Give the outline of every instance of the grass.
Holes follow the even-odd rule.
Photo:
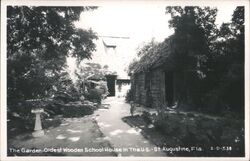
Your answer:
[[[142,129],[142,134],[152,142],[158,146],[162,148],[187,147],[187,148],[194,147],[203,149],[201,150],[197,149],[188,152],[184,151],[165,151],[168,156],[179,156],[222,157],[244,157],[244,120],[237,118],[233,117],[233,115],[226,115],[222,117],[210,117],[207,115],[201,115],[189,113],[165,113],[160,115],[154,115],[146,114],[127,117],[123,118],[123,120],[132,126],[138,127]],[[154,125],[153,128],[148,125]]]

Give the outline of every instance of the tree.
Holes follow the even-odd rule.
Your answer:
[[[85,85],[90,79],[98,81],[102,80],[101,82],[104,80],[106,80],[106,77],[104,76],[111,74],[118,74],[115,72],[113,72],[109,70],[108,65],[104,65],[103,68],[100,64],[96,63],[87,63],[83,64],[83,63],[78,65],[74,73],[75,74],[77,79],[76,80],[76,85],[78,90],[79,88],[79,93],[81,94],[85,94],[86,89]]]
[[[227,109],[235,111],[242,112],[244,108],[244,37],[244,7],[237,7],[233,14],[232,21],[231,23],[225,23],[218,29],[215,24],[217,9],[206,7],[202,8],[193,6],[195,7],[167,7],[165,12],[171,14],[172,18],[170,21],[170,26],[176,30],[173,36],[173,43],[175,47],[173,58],[176,64],[178,70],[183,71],[183,70],[187,71],[183,81],[188,83],[186,91],[188,91],[189,96],[196,106],[205,106],[216,112]]]
[[[210,87],[206,85],[206,81],[208,76],[211,69],[210,63],[212,50],[212,43],[216,38],[217,29],[215,23],[216,18],[217,10],[216,8],[204,7],[203,8],[195,6],[189,7],[166,7],[166,13],[171,14],[172,19],[169,21],[170,27],[174,28],[175,32],[172,38],[173,49],[174,49],[172,56],[173,61],[175,65],[176,70],[180,72],[182,71],[184,76],[183,78],[183,85],[184,89],[180,92],[178,100],[181,102],[190,102],[192,106],[201,107],[203,102],[204,94],[208,91]]]
[[[214,55],[215,55],[213,64],[214,68],[214,74],[217,80],[220,80],[217,86],[219,90],[219,96],[223,102],[224,105],[229,109],[244,114],[244,58],[245,50],[244,52],[245,47],[244,34],[245,36],[244,27],[244,7],[237,7],[234,12],[230,23],[222,24],[222,25],[219,31],[219,35],[218,39],[215,43],[214,48]]]
[[[69,56],[76,57],[79,62],[85,58],[90,59],[92,53],[95,49],[95,45],[92,40],[98,38],[92,30],[88,30],[78,29],[74,27],[74,21],[79,20],[81,12],[96,9],[96,7],[49,7],[7,6],[7,60],[8,98],[13,99],[28,99],[42,97],[46,96],[48,90],[50,90],[55,82],[63,71],[64,67],[66,67],[66,57]]]
[[[204,8],[193,6],[195,7],[184,7],[184,8],[176,6],[177,7],[167,7],[165,12],[171,14],[172,18],[169,22],[171,27],[175,29],[174,40],[173,40],[177,50],[175,56],[178,61],[177,65],[181,68],[189,68],[189,70],[194,70],[202,72],[204,75],[207,69],[205,64],[209,56],[211,43],[215,39],[216,31],[217,33],[215,22],[216,18],[217,10],[216,8],[204,7]]]
[[[135,57],[129,64],[128,69],[128,73],[130,76],[139,64],[139,59],[138,61]]]

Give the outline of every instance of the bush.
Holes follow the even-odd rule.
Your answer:
[[[134,101],[132,90],[128,90],[125,97],[126,102]]]
[[[102,94],[101,90],[97,89],[90,89],[88,93],[85,94],[85,98],[88,100],[98,103],[101,103],[102,98]]]
[[[171,136],[177,135],[179,132],[181,128],[180,125],[181,127],[181,118],[179,117],[175,114],[171,115],[173,114],[164,114],[166,115],[162,115],[162,116],[157,118],[155,122],[155,125],[156,129],[157,129],[164,134]]]
[[[17,135],[28,131],[32,131],[34,127],[35,117],[34,119],[34,114],[31,113],[31,107],[29,106],[24,102],[15,102],[15,104],[8,104],[7,119],[8,119],[7,124],[7,128],[8,138],[12,138],[12,137]]]
[[[151,124],[152,122],[152,121],[150,113],[143,111],[142,116],[143,120],[148,124]]]
[[[49,117],[53,117],[55,116],[62,115],[63,113],[64,108],[65,104],[62,100],[58,99],[57,100],[53,100],[48,103],[44,108],[44,110]],[[68,100],[66,103],[67,103],[70,101]]]
[[[75,105],[69,104],[63,107],[63,113],[62,113],[64,117],[68,118],[73,117],[84,117],[82,116],[93,114],[94,110],[94,107],[87,105]]]
[[[63,103],[67,103],[71,101],[75,101],[74,97],[73,97],[69,94],[65,92],[57,92],[54,97],[55,100],[58,101],[62,101]]]
[[[33,131],[34,127],[35,119],[35,114],[31,113],[32,108],[36,107],[36,104],[29,103],[26,101],[21,101],[19,102],[13,102],[13,104],[8,104],[8,110],[7,112],[8,116],[8,121],[7,125],[8,135],[10,137],[15,136],[24,132]],[[51,116],[54,116],[59,114],[62,113],[57,111],[61,111],[62,106],[52,106],[54,105],[52,102],[42,101],[38,104],[43,104],[44,112],[45,113],[41,113],[41,117],[42,123],[43,128],[48,128],[52,126],[58,126],[60,120],[53,118],[53,120],[49,120],[46,118],[51,118]]]
[[[213,155],[219,156],[223,155],[240,156],[244,155],[244,121],[235,118],[230,115],[225,116],[227,117],[219,118],[209,118],[205,116],[197,116],[189,114],[187,115],[181,114],[177,114],[171,113],[173,114],[164,114],[157,118],[155,122],[154,121],[155,128],[167,138],[172,140],[176,139],[175,144],[186,146],[192,146],[203,147],[204,151],[198,155],[206,156]],[[208,148],[211,146],[217,146],[221,147],[226,146],[231,146],[234,151],[212,151]],[[177,153],[181,156],[182,154]],[[206,145],[206,147],[203,146]]]

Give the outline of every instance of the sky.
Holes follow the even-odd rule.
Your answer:
[[[89,62],[94,62],[98,63],[102,65],[108,65],[112,71],[117,71],[119,76],[123,77],[127,77],[126,69],[128,65],[136,55],[137,49],[153,39],[158,42],[162,42],[167,37],[174,33],[173,29],[169,28],[168,22],[171,18],[169,14],[165,14],[165,6],[161,5],[153,5],[149,3],[142,5],[109,5],[101,6],[95,10],[82,13],[79,21],[75,23],[76,28],[91,29],[98,34],[99,38],[95,43],[97,47],[97,51],[93,53],[93,59]],[[222,6],[214,6],[218,8],[216,23],[219,27],[223,22],[230,22],[233,11],[236,6],[232,4],[228,3]],[[107,52],[103,44],[107,39],[100,36],[129,37],[129,39],[112,39],[117,47],[115,51]],[[69,64],[70,68],[74,69],[74,60],[69,58]]]

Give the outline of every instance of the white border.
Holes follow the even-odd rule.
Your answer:
[[[249,135],[250,131],[249,124],[249,117],[250,113],[249,106],[250,73],[249,40],[249,6],[250,2],[247,0],[219,0],[215,1],[211,0],[188,0],[164,0],[141,0],[131,1],[119,0],[121,1],[109,0],[92,1],[88,0],[84,1],[74,0],[71,1],[67,0],[56,0],[52,1],[48,0],[2,0],[1,3],[1,53],[0,57],[1,63],[1,82],[0,86],[1,92],[1,109],[0,113],[1,123],[1,141],[0,152],[1,156],[0,160],[7,160],[5,161],[14,160],[26,160],[24,161],[33,160],[41,161],[48,160],[52,160],[56,161],[63,160],[94,160],[98,161],[103,160],[107,161],[114,160],[126,161],[131,160],[135,160],[139,161],[144,160],[152,161],[173,160],[185,160],[189,161],[198,160],[228,160],[234,161],[238,160],[241,161],[250,160],[249,155],[249,144],[250,146]],[[213,157],[152,157],[7,157],[7,138],[6,134],[7,130],[6,105],[7,84],[6,79],[7,78],[6,71],[7,64],[6,63],[6,16],[6,5],[25,5],[32,6],[30,5],[49,6],[83,6],[92,5],[96,6],[111,5],[127,5],[132,3],[134,5],[146,4],[155,5],[163,5],[167,6],[176,5],[182,5],[180,6],[188,5],[192,6],[197,5],[202,6],[206,6],[223,5],[227,3],[238,5],[245,6],[245,157],[241,157],[237,158],[233,157],[223,157],[219,158]]]

